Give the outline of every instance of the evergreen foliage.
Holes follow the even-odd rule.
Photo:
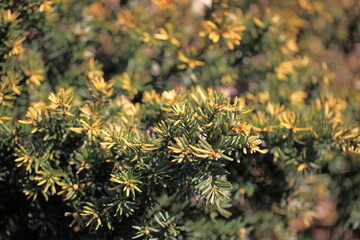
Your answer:
[[[115,1],[109,0],[77,1],[73,0],[9,0],[0,4],[0,239],[321,239],[324,235],[347,239],[359,237],[360,217],[360,117],[358,79],[359,64],[356,60],[356,40],[359,36],[360,5],[350,0],[246,1],[214,0],[210,8],[194,9],[194,1],[154,0]],[[345,66],[347,73],[343,76],[338,66]]]

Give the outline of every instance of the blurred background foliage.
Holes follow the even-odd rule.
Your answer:
[[[360,3],[356,0],[299,0],[295,1],[277,0],[215,0],[211,1],[189,0],[102,0],[86,1],[64,0],[12,0],[0,2],[0,238],[5,239],[298,239],[355,239],[360,237],[360,166],[359,149],[360,93]]]

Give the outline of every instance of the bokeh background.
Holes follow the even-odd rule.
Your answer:
[[[103,149],[95,149],[93,153],[75,149],[83,144],[79,139],[98,145],[105,138],[102,132],[109,123],[124,124],[126,117],[129,124],[141,133],[158,122],[161,102],[168,100],[164,91],[172,93],[167,97],[186,102],[181,95],[194,87],[211,88],[228,97],[240,97],[253,111],[243,119],[252,125],[252,132],[263,140],[262,147],[266,152],[241,157],[240,163],[233,162],[225,164],[232,187],[230,199],[222,203],[226,213],[213,209],[203,209],[194,198],[190,200],[192,207],[199,205],[199,210],[189,210],[177,197],[159,194],[157,210],[164,209],[176,216],[180,229],[178,239],[360,239],[360,160],[359,156],[360,84],[360,2],[356,0],[182,0],[94,0],[90,1],[64,0],[0,1],[0,84],[1,164],[0,237],[6,239],[83,239],[128,239],[123,231],[106,230],[106,218],[97,233],[80,221],[81,203],[102,201],[94,189],[101,189],[108,176],[96,180],[91,169],[104,167],[91,161],[108,158]],[[75,134],[85,133],[83,138],[74,137],[62,150],[53,144],[47,145],[45,137],[36,135],[35,125],[26,129],[38,116],[28,109],[46,109],[56,97],[48,98],[50,93],[59,92],[61,88],[74,94],[75,107],[89,106],[76,116],[80,119],[101,119],[93,125],[95,133],[89,133],[89,127],[74,118]],[[47,159],[53,153],[62,160],[62,152],[68,151],[69,164],[35,171],[25,156],[30,156],[31,143],[24,140],[28,138],[35,142],[40,142],[45,152],[33,159]],[[60,171],[56,181],[43,189],[40,174]],[[70,187],[77,194],[64,197]],[[92,160],[83,160],[76,156],[80,153]],[[126,224],[130,229],[133,222]],[[146,234],[139,237],[146,239]]]

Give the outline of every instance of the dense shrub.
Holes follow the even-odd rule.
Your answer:
[[[360,236],[360,181],[359,74],[358,49],[360,9],[355,0],[308,1],[248,1],[214,0],[209,8],[199,9],[198,1],[150,0],[117,1],[31,0],[11,0],[0,3],[0,229],[0,239],[328,239],[351,239]]]

